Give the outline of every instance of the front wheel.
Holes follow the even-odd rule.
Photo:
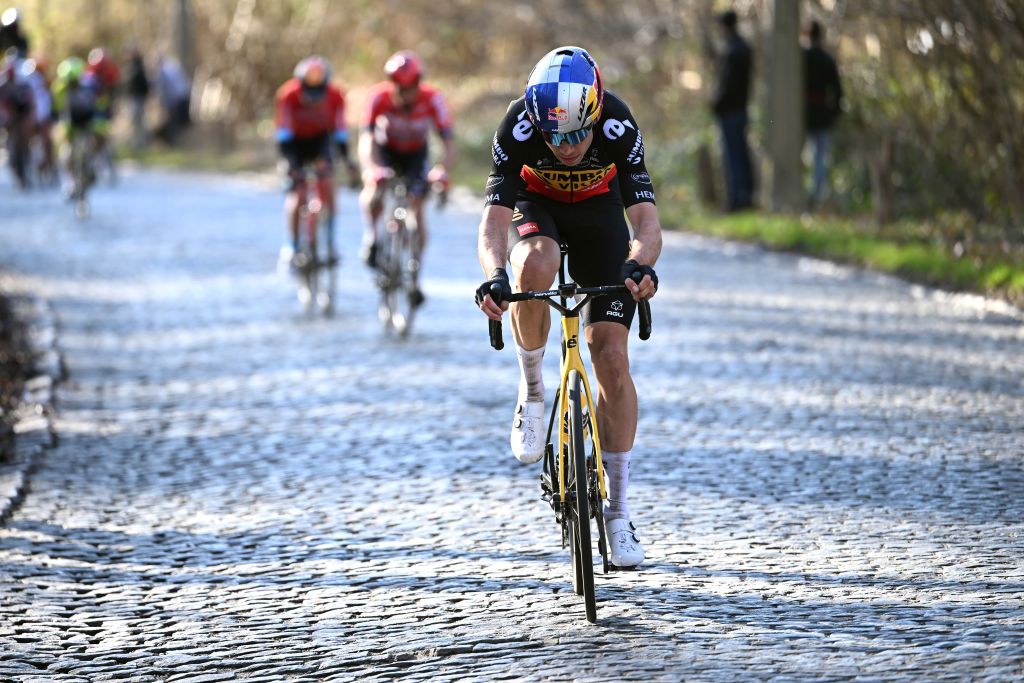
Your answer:
[[[582,407],[581,382],[578,372],[571,371],[568,386],[570,404],[568,489],[569,495],[570,550],[573,564],[573,583],[576,593],[584,597],[587,619],[591,622],[597,622],[593,559],[591,540],[589,479],[587,471],[587,456],[585,450],[584,427]]]
[[[388,223],[382,250],[378,255],[379,285],[381,290],[380,317],[386,332],[393,331],[400,337],[406,337],[411,330],[414,314],[419,302],[416,299],[419,264],[416,258],[416,231],[409,228],[405,220],[397,215]]]

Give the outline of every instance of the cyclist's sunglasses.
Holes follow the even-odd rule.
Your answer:
[[[554,133],[546,131],[541,131],[544,140],[551,145],[555,147],[561,146],[562,142],[567,142],[571,145],[577,145],[588,137],[592,129],[592,125],[577,130],[566,133]]]

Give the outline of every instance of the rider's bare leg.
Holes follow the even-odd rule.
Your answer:
[[[424,217],[424,213],[425,197],[421,195],[410,195],[410,207],[413,213],[415,224],[415,228],[419,234],[417,259],[422,260],[422,255],[425,250],[428,239],[428,234]]]
[[[512,250],[509,259],[514,276],[516,291],[543,290],[550,288],[558,271],[561,258],[559,246],[553,239],[543,236],[536,236],[518,243]],[[549,307],[544,301],[514,302],[509,310],[516,342],[522,349],[531,350],[543,347],[546,343],[551,324]]]
[[[300,181],[286,194],[284,206],[285,215],[292,246],[298,252],[299,218],[299,206],[306,201],[306,191],[305,184]]]
[[[375,248],[377,240],[377,228],[383,209],[383,192],[385,186],[383,182],[371,181],[364,183],[362,190],[359,195],[359,202],[364,222],[364,230],[360,252],[360,257],[368,266],[375,267]]]
[[[616,322],[601,321],[587,325],[585,332],[597,383],[596,411],[602,447],[608,451],[627,452],[632,449],[638,418],[638,404],[636,390],[629,371],[628,344],[628,328]]]
[[[366,182],[359,195],[359,202],[364,218],[364,241],[374,242],[376,238],[376,226],[380,219],[383,207],[381,183]]]

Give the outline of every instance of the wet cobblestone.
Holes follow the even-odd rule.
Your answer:
[[[336,320],[304,320],[290,288],[272,273],[281,232],[280,193],[255,181],[129,172],[120,187],[99,189],[89,222],[77,222],[55,196],[16,196],[0,185],[0,262],[6,289],[45,297],[56,314],[67,377],[57,389],[57,447],[46,453],[24,499],[0,532],[0,680],[133,681],[572,680],[1007,681],[1024,677],[1024,318],[1015,310],[976,298],[940,294],[871,274],[695,237],[668,235],[652,341],[632,345],[642,411],[630,495],[650,560],[641,571],[598,577],[599,625],[587,625],[533,470],[507,454],[507,429],[516,385],[515,356],[489,350],[485,323],[470,302],[477,281],[475,212],[455,208],[436,216],[425,281],[428,303],[408,344],[381,338],[369,279],[354,257],[358,241],[353,197],[343,195],[341,306]]]

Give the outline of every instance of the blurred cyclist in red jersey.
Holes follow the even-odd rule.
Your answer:
[[[361,123],[362,133],[359,143],[359,158],[363,171],[364,188],[360,196],[366,226],[362,250],[362,258],[371,268],[376,266],[376,227],[382,212],[383,191],[390,176],[406,177],[416,226],[420,231],[420,261],[427,239],[426,226],[423,219],[423,204],[429,185],[436,183],[446,185],[455,154],[451,116],[443,97],[438,91],[423,82],[424,69],[418,56],[410,51],[400,51],[390,57],[384,65],[388,80],[379,83],[371,90]],[[436,130],[444,145],[443,159],[428,172],[428,141],[431,127]]]
[[[291,263],[298,249],[299,208],[306,198],[304,167],[312,166],[317,176],[317,190],[328,217],[329,253],[335,255],[333,231],[335,208],[332,143],[347,166],[349,175],[353,182],[358,181],[358,169],[349,156],[347,127],[345,122],[344,95],[339,87],[331,83],[331,68],[327,60],[319,56],[310,56],[299,62],[292,77],[278,89],[276,96],[276,116],[277,140],[281,154],[288,163],[289,185],[285,203],[285,210],[290,242],[282,246],[280,257],[283,265]]]

